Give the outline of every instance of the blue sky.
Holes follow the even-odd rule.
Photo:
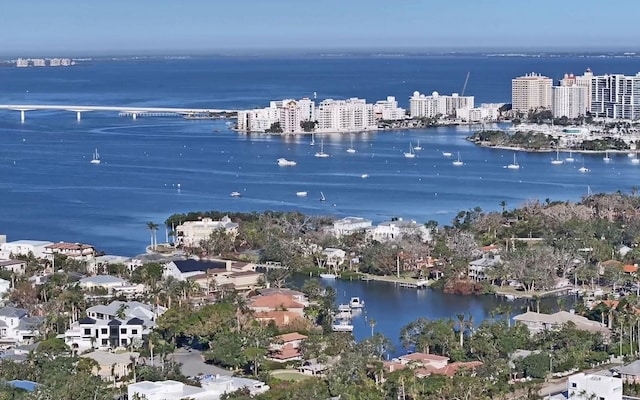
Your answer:
[[[640,13],[640,0],[618,0],[608,7],[600,0],[436,0],[110,0],[0,0],[0,52],[26,56],[88,53],[93,54],[129,53],[138,51],[155,52],[166,50],[181,53],[196,51],[275,49],[394,48],[455,48],[468,49],[491,48],[599,48],[631,48],[640,42],[640,33],[635,20]]]

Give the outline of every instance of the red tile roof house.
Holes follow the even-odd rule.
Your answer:
[[[413,368],[415,377],[425,377],[434,374],[446,375],[451,377],[459,370],[464,368],[469,369],[474,369],[483,364],[479,361],[465,362],[458,362],[448,363],[449,358],[437,355],[422,353],[413,353],[404,355],[390,361],[384,362],[384,367],[387,372],[392,372],[408,368]]]
[[[274,343],[272,343],[269,349],[270,353],[268,358],[276,362],[285,362],[297,360],[302,360],[301,343],[308,337],[297,332],[292,332],[274,337]]]
[[[261,312],[278,311],[288,311],[299,314],[300,316],[304,316],[304,305],[296,301],[290,296],[280,293],[275,293],[268,295],[260,295],[249,299],[248,307],[257,313]]]

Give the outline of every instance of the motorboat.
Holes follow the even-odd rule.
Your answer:
[[[460,154],[458,151],[458,156],[457,160],[456,160],[451,163],[455,166],[462,166],[464,164],[461,160],[460,158]]]
[[[332,331],[337,332],[352,332],[354,327],[353,326],[349,321],[345,319],[342,319],[332,325]]]
[[[362,174],[361,177],[363,179],[365,179],[369,177],[369,175],[367,174]]]
[[[231,192],[230,196],[233,197],[241,197],[241,193],[236,191],[232,192]]]
[[[277,160],[277,164],[280,166],[294,166],[298,164],[294,161],[291,161],[284,158],[280,158]]]
[[[514,154],[513,163],[508,165],[507,168],[510,169],[519,169],[520,167],[518,163],[517,162],[515,152]]]
[[[442,155],[446,157],[451,157],[453,154],[450,152],[442,152]]]
[[[359,298],[360,297],[351,297],[350,301],[349,302],[349,306],[354,309],[363,308],[364,308],[364,301]]]
[[[341,312],[351,312],[351,308],[349,304],[340,304],[338,307],[338,311]]]
[[[335,279],[338,277],[334,274],[330,273],[322,273],[318,276],[323,279]]]
[[[99,154],[97,150],[96,148],[92,156],[92,160],[89,162],[92,164],[99,164],[101,163]]]
[[[584,167],[579,168],[579,172],[584,173],[586,173],[590,171],[589,169],[583,166]]]
[[[404,157],[409,158],[415,158],[415,153],[413,151],[413,147],[411,143],[410,144],[409,152],[404,152]]]
[[[299,191],[301,192],[296,192],[296,196],[301,197],[306,197],[308,193],[309,192],[303,191]]]

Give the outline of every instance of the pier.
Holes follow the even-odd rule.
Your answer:
[[[130,116],[135,120],[139,116],[152,116],[156,117],[177,116],[181,116],[185,117],[197,115],[217,115],[229,118],[237,117],[238,110],[212,109],[186,108],[158,107],[107,106],[91,105],[53,105],[31,104],[10,104],[6,105],[0,105],[0,110],[20,111],[20,122],[26,121],[26,112],[42,110],[64,111],[76,113],[76,120],[80,121],[82,117],[82,113],[94,111],[103,112],[116,112],[121,116]]]

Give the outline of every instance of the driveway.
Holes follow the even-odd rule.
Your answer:
[[[231,376],[233,372],[210,364],[205,364],[202,354],[202,352],[194,349],[188,350],[180,348],[175,352],[168,356],[175,361],[182,364],[181,371],[186,377],[194,377],[200,375],[217,375],[215,374]]]

